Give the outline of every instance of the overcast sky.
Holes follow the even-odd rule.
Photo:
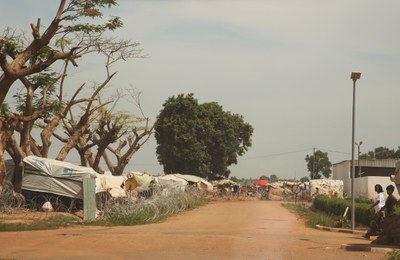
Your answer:
[[[352,71],[361,71],[362,75],[356,86],[356,118],[355,137],[356,141],[362,140],[361,152],[366,152],[380,146],[396,149],[400,144],[399,89],[400,61],[400,2],[392,0],[387,1],[357,0],[348,1],[294,0],[196,0],[122,0],[111,13],[122,18],[125,27],[115,32],[116,36],[141,43],[148,58],[132,60],[118,66],[118,76],[111,84],[117,86],[134,86],[143,93],[141,102],[145,113],[154,121],[165,100],[182,93],[193,93],[200,103],[214,101],[223,106],[224,110],[243,115],[244,119],[254,127],[253,144],[247,153],[238,159],[238,165],[230,167],[233,176],[247,178],[275,174],[281,178],[299,178],[308,175],[304,158],[316,148],[328,153],[331,163],[351,159],[352,88],[353,84],[350,75]],[[0,5],[0,26],[2,30],[8,25],[29,32],[31,23],[40,17],[46,26],[58,8],[58,1],[3,0]],[[127,170],[145,171],[155,175],[163,172],[156,159],[154,137],[150,142],[138,151]]]

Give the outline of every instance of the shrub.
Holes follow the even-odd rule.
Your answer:
[[[334,197],[330,198],[326,195],[319,195],[314,198],[313,207],[321,211],[340,217],[342,217],[347,207],[351,208],[351,201],[347,199]],[[364,200],[363,202],[356,202],[355,207],[355,219],[358,223],[363,225],[368,226],[370,221],[370,213],[366,210],[370,207],[370,203]],[[347,217],[351,218],[349,210]]]
[[[387,260],[399,260],[400,258],[400,251],[398,250],[394,250],[390,252],[389,252],[386,254]]]

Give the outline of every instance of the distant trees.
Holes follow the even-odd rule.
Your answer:
[[[177,173],[192,174],[212,180],[213,179],[224,178],[229,176],[230,172],[228,168],[231,164],[236,164],[238,156],[242,156],[248,150],[251,145],[251,138],[253,131],[252,125],[244,122],[243,116],[224,111],[221,106],[214,102],[199,104],[192,94],[181,94],[176,97],[171,97],[163,104],[163,108],[158,117],[155,129],[155,136],[157,143],[157,152],[158,161],[163,165],[165,173]]]
[[[400,145],[396,150],[381,146],[376,148],[373,151],[369,151],[366,153],[361,154],[359,158],[362,159],[396,159],[400,158]]]
[[[325,153],[319,150],[317,150],[311,155],[307,155],[305,159],[306,160],[307,168],[310,173],[310,179],[321,179],[323,175],[325,178],[329,178],[331,175],[331,167],[332,165],[328,157],[328,153]]]
[[[300,182],[309,182],[309,178],[305,176],[301,178],[300,177]]]
[[[278,182],[279,180],[278,176],[274,174],[270,175],[270,181],[273,182]]]

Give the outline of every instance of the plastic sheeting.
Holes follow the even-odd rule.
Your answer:
[[[199,187],[207,191],[213,191],[213,186],[211,183],[200,177],[192,175],[176,174],[172,174],[175,176],[179,178],[185,179],[186,181],[196,183],[200,186]]]
[[[162,187],[167,189],[176,190],[185,191],[187,186],[188,186],[188,182],[186,180],[182,179],[170,174],[171,175],[167,175],[155,177],[155,182]]]
[[[83,185],[83,178],[95,178],[96,185],[95,189],[96,193],[107,191],[107,183],[106,179],[92,169],[92,168],[79,166],[66,162],[33,156],[29,156],[24,159],[25,166],[22,189],[46,193],[51,193],[64,196],[83,199],[83,193],[82,189]]]
[[[149,190],[149,187],[151,183],[154,179],[154,177],[149,175],[145,173],[135,172],[129,172],[126,174],[126,178],[133,178],[135,179],[137,183],[137,186],[134,191],[141,192]]]

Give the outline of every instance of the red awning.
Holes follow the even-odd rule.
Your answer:
[[[268,184],[268,180],[259,180],[254,183],[254,184],[258,186],[266,186]]]

